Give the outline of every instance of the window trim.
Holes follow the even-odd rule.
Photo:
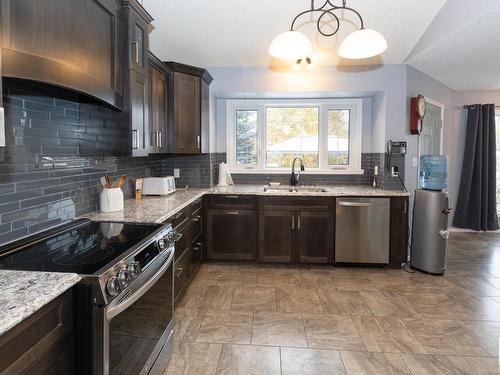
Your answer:
[[[271,107],[319,107],[319,142],[318,146],[319,158],[319,168],[308,168],[302,173],[309,174],[363,174],[365,170],[361,169],[362,139],[362,125],[363,99],[359,98],[350,99],[232,99],[226,101],[226,141],[227,163],[230,172],[246,174],[290,174],[289,168],[265,168],[266,152],[266,108]],[[349,164],[345,166],[328,166],[327,156],[328,138],[328,110],[339,110],[346,109],[350,110],[349,139]],[[258,158],[256,167],[248,165],[242,166],[236,164],[236,110],[256,110],[258,118],[257,125],[257,152]]]

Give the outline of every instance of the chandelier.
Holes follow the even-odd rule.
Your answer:
[[[291,24],[290,30],[277,35],[273,40],[269,48],[270,55],[279,59],[297,61],[303,61],[311,57],[312,53],[312,44],[308,38],[303,34],[295,30],[295,22],[302,16],[309,13],[321,13],[317,19],[316,24],[319,33],[326,37],[334,36],[340,28],[340,21],[339,16],[334,12],[341,11],[349,11],[355,14],[359,18],[360,24],[360,29],[350,34],[342,41],[338,52],[341,57],[348,59],[362,59],[378,55],[387,50],[387,43],[385,39],[381,34],[374,30],[364,28],[363,20],[359,12],[352,8],[346,6],[346,0],[342,0],[342,6],[335,5],[329,0],[328,0],[319,8],[314,8],[314,0],[311,0],[311,8],[300,13],[294,18]],[[332,31],[328,32],[323,29],[327,15],[335,22],[333,26]]]

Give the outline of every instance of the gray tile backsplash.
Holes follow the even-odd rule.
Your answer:
[[[390,172],[386,168],[386,155],[383,153],[362,153],[362,168],[365,174],[359,175],[321,175],[301,174],[299,184],[312,185],[370,185],[373,179],[374,167],[379,166],[379,175],[377,179],[377,184],[380,188],[389,189],[403,189],[399,179],[391,176]],[[232,174],[234,183],[247,184],[266,184],[273,180],[284,184],[290,184],[290,174]],[[399,167],[399,173],[404,182],[404,156],[392,156],[391,165]]]
[[[129,178],[123,190],[126,198],[133,197],[134,181],[137,177],[173,175],[174,168],[180,168],[180,177],[176,179],[177,186],[206,187],[218,184],[219,163],[226,160],[226,153],[179,156],[163,155],[136,158],[120,156],[121,151],[120,139],[114,141],[114,146],[106,141],[116,128],[117,113],[70,92],[33,83],[5,80],[3,86],[3,96],[5,109],[7,146],[0,149],[0,245],[18,238],[44,229],[99,208],[100,177],[106,174],[115,179],[124,174]],[[379,186],[389,189],[402,189],[399,180],[387,176],[388,172],[383,167],[385,160],[384,154],[363,154],[362,162],[365,173],[361,175],[302,175],[301,182],[308,184],[332,184],[365,185],[370,183],[374,165],[379,165],[379,170],[385,173],[378,178]],[[234,183],[265,183],[271,180],[289,184],[289,175],[254,175],[234,174]],[[105,154],[106,143],[116,151],[116,155],[104,156],[80,156],[98,153]],[[401,175],[404,176],[404,157],[393,158],[393,163],[399,166]]]
[[[96,128],[108,128],[108,133],[113,130],[109,125],[116,112],[79,98],[77,94],[31,83],[4,80],[3,95],[5,108],[7,146],[1,150],[3,154],[0,163],[0,244],[22,237],[99,208],[100,177],[106,174],[114,179],[123,174],[129,178],[123,190],[126,198],[133,197],[134,181],[137,177],[171,175],[175,166],[181,167],[181,177],[177,183],[181,186],[188,184],[193,187],[210,186],[211,177],[210,172],[211,154],[178,157],[162,155],[136,158],[121,156],[107,156],[81,157],[82,141],[86,150],[97,151],[103,147],[99,145],[99,135],[94,134],[95,142],[89,134],[94,133]]]

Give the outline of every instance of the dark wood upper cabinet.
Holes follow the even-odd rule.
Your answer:
[[[50,0],[1,0],[2,49],[3,75],[9,77],[33,80],[73,89],[101,100],[122,110],[123,100],[124,70],[126,66],[124,58],[127,18],[121,3],[116,0],[86,0],[72,1]]]
[[[151,148],[150,153],[163,153],[167,152],[167,125],[168,111],[167,104],[168,80],[170,72],[166,66],[149,51],[148,84],[149,82],[149,133]]]
[[[132,156],[144,156],[149,154],[153,150],[150,134],[150,86],[148,80],[149,59],[148,58],[148,26],[153,19],[136,0],[121,0],[124,6],[124,10],[127,15],[127,46],[126,50],[128,58],[127,77],[128,75],[128,85],[125,89],[125,112],[128,119],[132,148]]]
[[[132,156],[145,156],[149,154],[151,147],[149,133],[149,89],[147,77],[142,76],[141,74],[135,71],[130,71],[130,115],[132,134]]]
[[[169,92],[168,96],[169,110],[170,115],[168,119],[169,128],[168,147],[170,153],[187,154],[196,154],[204,152],[208,152],[209,134],[209,88],[212,78],[206,70],[186,65],[173,62],[166,63],[173,72],[169,81]]]
[[[148,52],[149,46],[148,27],[152,20],[152,18],[136,0],[121,0],[129,9],[128,16],[128,53],[129,67],[142,75],[147,76],[148,72]]]

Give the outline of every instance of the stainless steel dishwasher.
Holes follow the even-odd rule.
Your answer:
[[[389,262],[389,241],[390,219],[390,198],[376,198],[350,197],[348,198],[338,198],[336,202],[336,210],[335,251],[335,263],[341,263],[386,264]]]

